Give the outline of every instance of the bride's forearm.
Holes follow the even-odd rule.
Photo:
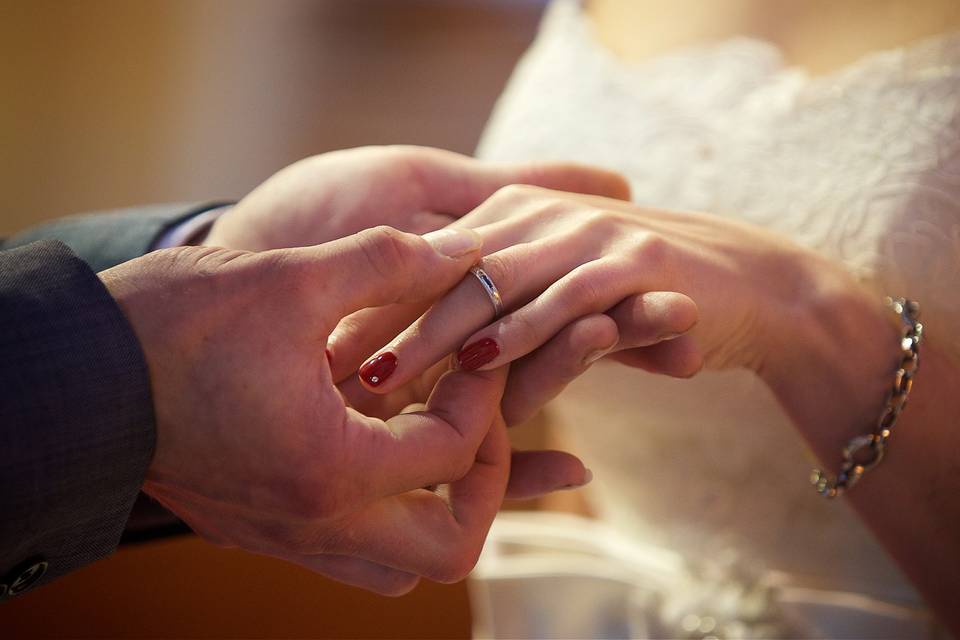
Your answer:
[[[929,341],[922,350],[922,364],[914,385],[909,404],[897,424],[885,460],[847,494],[849,500],[956,636],[960,638],[960,428],[960,372],[937,348],[935,341]]]
[[[938,348],[937,333],[942,327],[928,326],[921,347],[920,365],[908,402],[892,430],[886,457],[841,499],[848,499],[954,634],[960,635],[960,422],[960,371]],[[784,345],[785,356],[762,373],[828,473],[835,474],[840,466],[842,447],[854,436],[871,432],[876,426],[900,358],[899,335],[873,295],[858,290],[832,298],[792,327],[794,341]],[[836,545],[857,545],[857,539],[833,540]]]

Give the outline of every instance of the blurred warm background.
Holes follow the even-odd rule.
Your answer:
[[[438,146],[471,153],[490,109],[518,56],[532,39],[544,3],[540,0],[0,0],[0,176],[0,233],[7,233],[38,219],[82,210],[143,202],[238,197],[280,167],[306,155],[349,146],[402,142]]]
[[[238,198],[280,167],[306,155],[365,144],[416,143],[471,153],[491,107],[518,57],[533,38],[544,0],[0,0],[0,235],[64,214],[149,202]],[[469,636],[469,610],[465,587],[425,584],[403,599],[386,599],[341,586],[282,562],[215,548],[189,536],[121,548],[114,556],[44,588],[0,605],[0,637],[375,637],[448,638]]]

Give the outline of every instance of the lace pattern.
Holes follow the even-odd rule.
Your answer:
[[[619,61],[595,40],[590,26],[574,0],[554,0],[535,43],[519,65],[490,122],[477,155],[496,160],[569,159],[610,167],[628,175],[637,202],[653,206],[706,211],[770,228],[838,260],[878,290],[921,300],[932,340],[960,360],[960,33],[933,38],[907,48],[875,53],[838,72],[817,78],[785,65],[779,51],[770,43],[742,38],[686,49],[634,65]],[[600,365],[560,398],[555,416],[575,426],[569,433],[596,472],[600,507],[607,520],[640,538],[696,557],[720,544],[769,568],[800,575],[808,583],[912,603],[918,597],[845,505],[823,504],[803,482],[811,463],[802,442],[766,388],[748,372],[705,373],[690,381],[663,380],[640,372]],[[784,464],[759,484],[753,475],[769,450],[785,451]],[[828,542],[853,536],[868,542],[853,549]]]

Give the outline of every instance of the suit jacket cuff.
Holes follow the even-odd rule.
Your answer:
[[[91,267],[59,241],[44,241],[0,253],[0,439],[0,582],[11,583],[10,571],[34,557],[49,563],[41,583],[107,555],[116,547],[151,460],[155,444],[155,425],[147,366],[137,338],[123,314]]]
[[[231,203],[222,202],[161,204],[64,217],[26,230],[7,240],[3,248],[11,248],[46,239],[55,239],[64,242],[96,272],[101,271],[140,256],[152,250],[157,239],[169,229],[197,215]]]

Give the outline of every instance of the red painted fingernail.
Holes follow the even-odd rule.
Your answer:
[[[332,364],[332,355],[329,349],[330,348],[325,348],[325,353],[327,361]]]
[[[459,352],[457,358],[460,368],[468,371],[475,370],[490,362],[498,356],[500,352],[499,346],[495,340],[491,338],[484,338],[467,346]]]
[[[361,366],[358,373],[361,378],[368,384],[375,387],[383,383],[386,379],[390,377],[397,367],[397,358],[392,352],[383,352],[370,359]]]

